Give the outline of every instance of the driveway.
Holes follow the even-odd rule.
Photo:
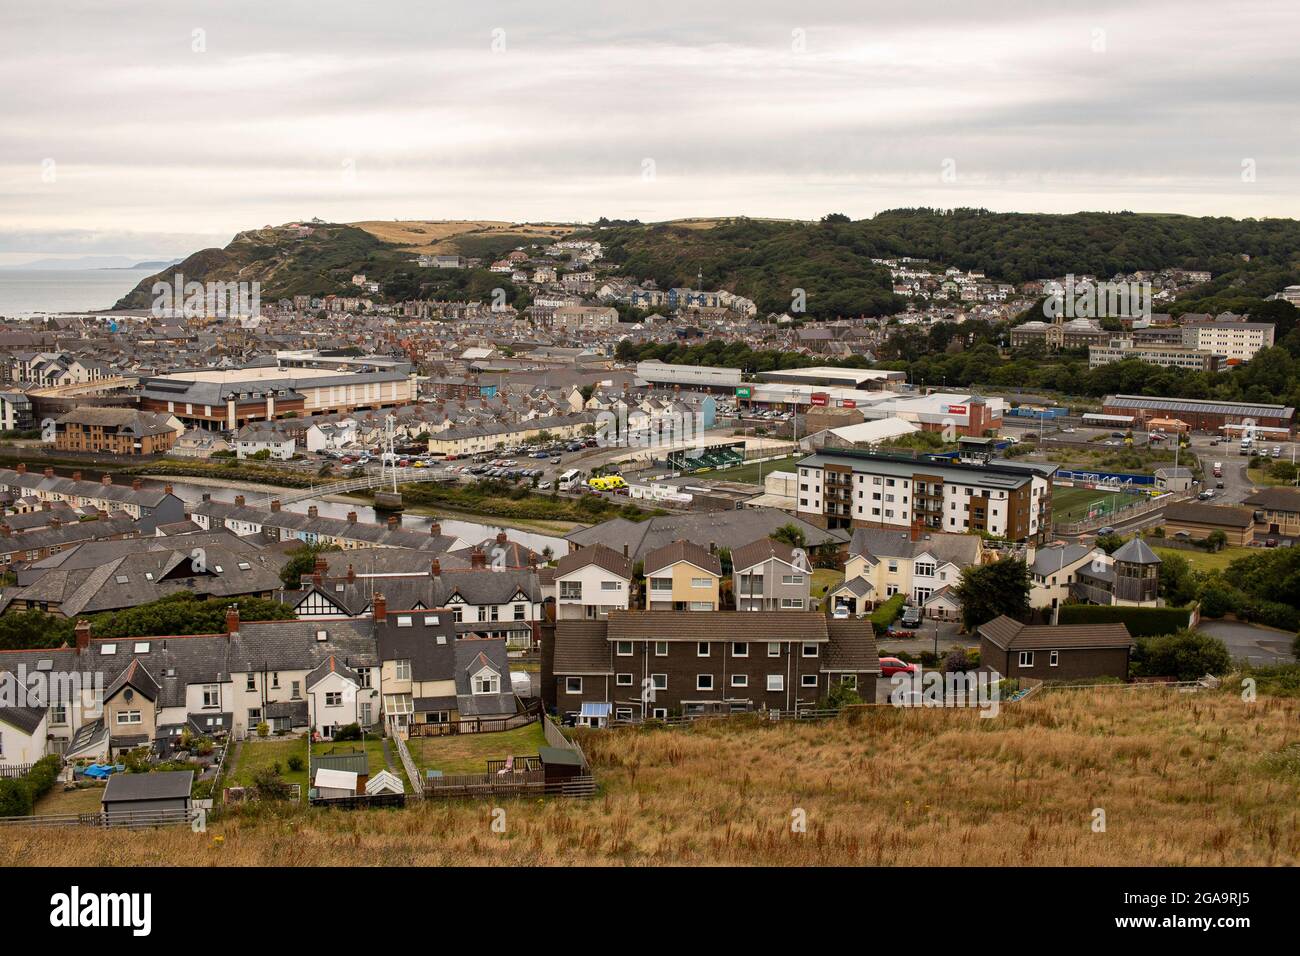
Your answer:
[[[936,622],[926,621],[919,630],[916,638],[900,640],[882,638],[877,640],[879,652],[882,656],[890,656],[902,651],[912,655],[918,655],[923,651],[935,651]],[[955,622],[937,622],[938,646],[940,654],[957,647],[973,647],[978,645],[978,640],[969,635],[958,636],[959,624]]]
[[[1202,620],[1197,629],[1223,640],[1234,660],[1245,660],[1254,665],[1296,662],[1291,649],[1295,636],[1288,632],[1242,622],[1223,620]]]

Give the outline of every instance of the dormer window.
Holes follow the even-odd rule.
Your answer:
[[[499,674],[489,668],[485,668],[474,675],[472,682],[474,694],[499,694],[500,680]]]

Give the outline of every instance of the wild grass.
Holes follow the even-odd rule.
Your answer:
[[[1290,865],[1300,858],[1300,776],[1294,772],[1300,700],[1264,697],[1247,704],[1233,691],[1187,693],[1116,688],[1058,691],[1002,708],[999,716],[985,720],[973,711],[877,708],[829,723],[714,722],[686,729],[595,732],[582,737],[601,784],[601,795],[589,801],[432,802],[401,810],[351,812],[282,806],[244,807],[215,821],[206,835],[170,829],[148,834],[90,830],[0,830],[0,865],[456,865],[1129,865]],[[506,833],[491,832],[493,805],[506,809]],[[1094,810],[1105,810],[1105,832],[1093,832]],[[806,832],[794,831],[800,810],[806,817]]]

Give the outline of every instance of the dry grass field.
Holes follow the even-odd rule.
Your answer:
[[[1300,700],[1263,697],[1248,705],[1231,691],[1185,694],[1162,689],[1109,689],[1047,692],[983,720],[975,711],[870,709],[827,724],[714,723],[681,730],[622,731],[587,735],[582,742],[597,771],[603,793],[592,801],[505,801],[507,833],[490,830],[492,806],[485,803],[430,803],[406,810],[352,812],[269,806],[230,813],[201,835],[184,831],[0,830],[0,865],[123,865],[291,864],[482,865],[847,865],[1286,865],[1300,860]],[[806,813],[806,832],[791,832],[797,810]],[[1105,832],[1093,832],[1095,809],[1105,810]]]
[[[501,232],[524,237],[558,239],[572,232],[575,226],[564,224],[512,223],[504,221],[363,221],[350,224],[373,235],[382,241],[394,243],[413,252],[428,253],[454,253],[458,250],[451,240],[467,236],[486,236]]]

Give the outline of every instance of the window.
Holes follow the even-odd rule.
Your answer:
[[[358,667],[357,672],[360,682],[361,688],[372,688],[371,668],[365,667]]]
[[[372,704],[369,702],[359,703],[358,714],[359,722],[364,726],[369,725],[373,723]]]
[[[672,578],[659,577],[650,579],[650,589],[653,591],[672,591]]]
[[[475,676],[473,682],[473,692],[476,694],[495,694],[499,692],[499,676],[494,672],[484,670]]]
[[[291,698],[295,700],[301,698],[301,686],[299,681],[291,681]]]
[[[742,673],[740,674],[732,674],[730,678],[730,685],[734,688],[744,688],[748,686],[748,675]]]
[[[218,684],[208,684],[203,686],[202,691],[202,704],[203,708],[216,708],[220,707],[220,689]]]
[[[149,653],[150,649],[150,642],[144,641],[146,642],[136,642],[133,646],[133,652],[138,654],[143,653]]]
[[[705,577],[693,577],[691,580],[691,586],[695,589],[706,589],[712,586],[712,579]]]
[[[844,674],[840,676],[840,681],[841,685],[847,686],[853,689],[857,689],[857,674]]]
[[[142,723],[141,711],[121,711],[117,714],[116,721],[117,725],[137,725]]]
[[[49,714],[49,723],[52,725],[62,725],[67,724],[68,720],[66,704],[55,704],[51,706]]]
[[[1059,651],[1054,650],[1050,652],[1049,659],[1049,666],[1054,667],[1059,666]]]
[[[818,674],[803,674],[801,677],[801,687],[818,687]]]
[[[273,672],[271,676],[271,686],[273,689],[277,689],[280,687],[279,676],[278,672]]]
[[[802,646],[801,656],[805,658],[813,658],[818,656],[818,646],[814,643],[810,643],[804,642]]]
[[[112,655],[116,653],[117,647],[118,646],[114,643],[101,644],[100,651],[101,655],[106,656]]]
[[[332,691],[325,694],[325,705],[332,707],[341,706],[342,702],[342,693],[338,691]]]
[[[741,658],[748,657],[748,642],[733,642],[731,646],[732,648],[732,656]]]
[[[246,690],[249,692],[256,692],[256,675],[252,673],[246,674]]]
[[[618,673],[616,676],[616,686],[633,686],[633,675],[630,673]]]
[[[654,644],[654,655],[657,657],[666,657],[668,654],[668,641],[656,641]]]
[[[1034,663],[1034,652],[1030,651],[1021,651],[1019,654],[1019,666],[1024,667],[1032,667]]]
[[[523,621],[526,617],[526,607],[522,604],[515,604],[513,607],[513,619],[516,621]]]
[[[897,560],[892,559],[888,561],[888,573],[897,573],[899,569],[899,565]]]
[[[409,659],[400,659],[394,661],[395,667],[395,679],[400,680],[407,681],[411,679],[411,663]]]
[[[784,690],[784,677],[780,674],[769,674],[766,678],[766,689],[770,692],[779,692]]]
[[[710,642],[697,642],[697,657],[710,657]]]
[[[623,590],[623,581],[601,581],[601,591],[618,592]]]
[[[802,609],[804,605],[804,601],[800,598],[781,598],[781,609]]]
[[[652,686],[655,691],[667,690],[668,684],[668,679],[667,674],[661,673],[651,674]]]
[[[804,575],[798,574],[792,575],[782,575],[782,585],[803,585],[805,581]]]
[[[914,565],[914,574],[918,576],[933,576],[937,567],[932,563],[925,563],[919,562]]]
[[[630,641],[618,641],[616,644],[616,655],[621,657],[633,655],[633,643]]]
[[[713,688],[713,674],[697,674],[696,690],[711,691]]]
[[[652,715],[654,719],[665,720],[668,716],[668,712],[667,708],[654,708],[652,711]]]
[[[767,647],[767,656],[770,658],[775,658],[781,656],[781,646],[780,642],[768,642]]]
[[[582,596],[582,583],[579,581],[560,581],[560,599],[565,600],[581,600]]]
[[[566,678],[565,688],[566,694],[574,695],[581,694],[583,682],[581,677],[571,677]]]
[[[698,612],[701,611],[713,611],[713,603],[706,601],[691,601],[688,606],[690,611]]]

